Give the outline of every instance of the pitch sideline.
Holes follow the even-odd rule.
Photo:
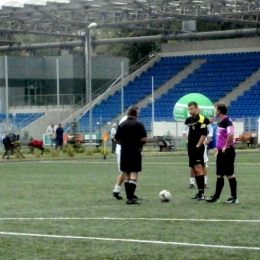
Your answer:
[[[182,246],[199,247],[212,248],[229,249],[256,250],[260,250],[260,247],[254,247],[236,246],[220,245],[200,244],[186,243],[166,241],[146,240],[131,239],[109,238],[95,237],[73,236],[52,235],[40,234],[25,233],[7,232],[0,232],[0,235],[5,236],[18,236],[29,237],[48,238],[67,239],[88,240],[102,241],[117,242],[139,243],[151,244],[170,245]]]
[[[40,221],[45,220],[96,220],[101,220],[122,221],[127,221],[131,220],[140,221],[171,221],[190,222],[226,222],[247,223],[260,223],[260,220],[254,219],[256,220],[252,220],[232,219],[194,219],[174,218],[123,218],[103,217],[61,217],[45,218],[41,217],[35,218],[26,218],[19,217],[15,218],[0,218],[0,221],[10,221],[12,220],[17,221],[38,220]]]

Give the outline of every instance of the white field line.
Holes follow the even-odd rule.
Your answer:
[[[102,163],[101,161],[69,161],[63,160],[65,161],[38,161],[37,164],[40,163],[51,163],[58,164],[56,163],[63,164],[85,164],[97,164],[101,165],[112,164],[117,164],[117,162],[115,161],[108,162],[108,161]],[[186,165],[189,163],[187,162],[143,162],[143,165],[155,165],[160,167],[162,165]],[[243,163],[236,162],[235,165],[260,165],[260,161],[259,163],[252,162],[252,163]],[[208,162],[207,164],[211,165],[215,165],[217,163],[213,162]],[[15,162],[18,163],[25,164],[27,163],[32,164],[32,162]]]
[[[106,241],[113,242],[120,242],[141,243],[151,244],[170,245],[184,246],[201,247],[211,248],[232,249],[253,250],[260,250],[260,247],[251,247],[239,246],[217,245],[201,244],[183,243],[179,242],[148,240],[131,239],[109,238],[95,237],[73,236],[52,235],[40,234],[21,233],[11,232],[0,232],[0,235],[5,236],[17,236],[45,238],[52,238],[65,239],[86,240]]]
[[[26,218],[19,217],[15,218],[0,218],[0,221],[7,221],[12,220],[16,221],[31,220],[41,220],[39,221],[48,220],[97,220],[126,221],[132,220],[139,221],[173,221],[194,222],[228,222],[247,223],[260,223],[260,220],[253,220],[231,219],[193,219],[173,218],[123,218],[103,217],[60,217],[54,218],[56,217],[50,218],[45,218],[41,217],[35,218]]]

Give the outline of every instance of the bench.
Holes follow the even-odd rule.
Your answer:
[[[147,139],[147,141],[145,145],[148,146],[159,147],[161,153],[164,150],[162,149],[166,149],[166,151],[171,151],[175,149],[175,148],[172,142],[172,139],[162,138],[149,138],[151,139]]]
[[[102,146],[102,144],[103,140],[101,139],[92,139],[92,144],[94,147],[95,145],[97,149],[99,147]],[[90,145],[90,139],[82,139],[84,140],[80,140],[81,145],[82,144],[85,144]]]
[[[257,144],[257,140],[256,137],[243,137],[245,138],[237,137],[239,138],[235,138],[234,141],[235,144],[246,144],[248,146],[255,146]]]
[[[75,145],[79,145],[83,144],[90,145],[90,139],[84,139],[80,140],[68,139],[67,142],[67,144]],[[97,147],[97,148],[101,146],[102,146],[102,144],[103,140],[101,139],[92,139],[92,145]]]

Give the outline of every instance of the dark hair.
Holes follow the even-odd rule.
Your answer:
[[[193,101],[192,101],[188,103],[188,107],[193,106],[196,108],[198,107],[198,106],[197,102]]]
[[[217,111],[218,110],[219,110],[221,114],[226,115],[227,113],[227,109],[228,111],[226,104],[224,103],[220,103],[222,102],[218,103],[215,105]]]
[[[138,108],[137,106],[132,106],[128,108],[127,112],[127,116],[137,116]]]

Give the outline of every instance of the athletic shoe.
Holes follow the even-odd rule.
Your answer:
[[[140,200],[142,200],[142,198],[135,195],[133,195],[133,199]]]
[[[130,199],[126,200],[126,204],[129,205],[137,204],[141,204],[142,203],[138,200],[136,199],[128,200]]]
[[[239,201],[236,197],[236,199],[232,197],[231,197],[227,199],[225,203],[228,204],[235,204],[239,203]]]
[[[188,188],[190,189],[195,187],[194,184],[189,184]]]
[[[196,199],[197,200],[199,196],[199,194],[196,194],[195,196],[190,199]]]
[[[204,194],[198,194],[197,201],[204,201],[205,199],[205,198]]]
[[[204,199],[208,202],[220,202],[220,199],[215,197],[216,196],[211,196],[211,197]]]
[[[114,197],[118,200],[122,200],[123,198],[120,194],[120,192],[113,192],[113,197]]]

